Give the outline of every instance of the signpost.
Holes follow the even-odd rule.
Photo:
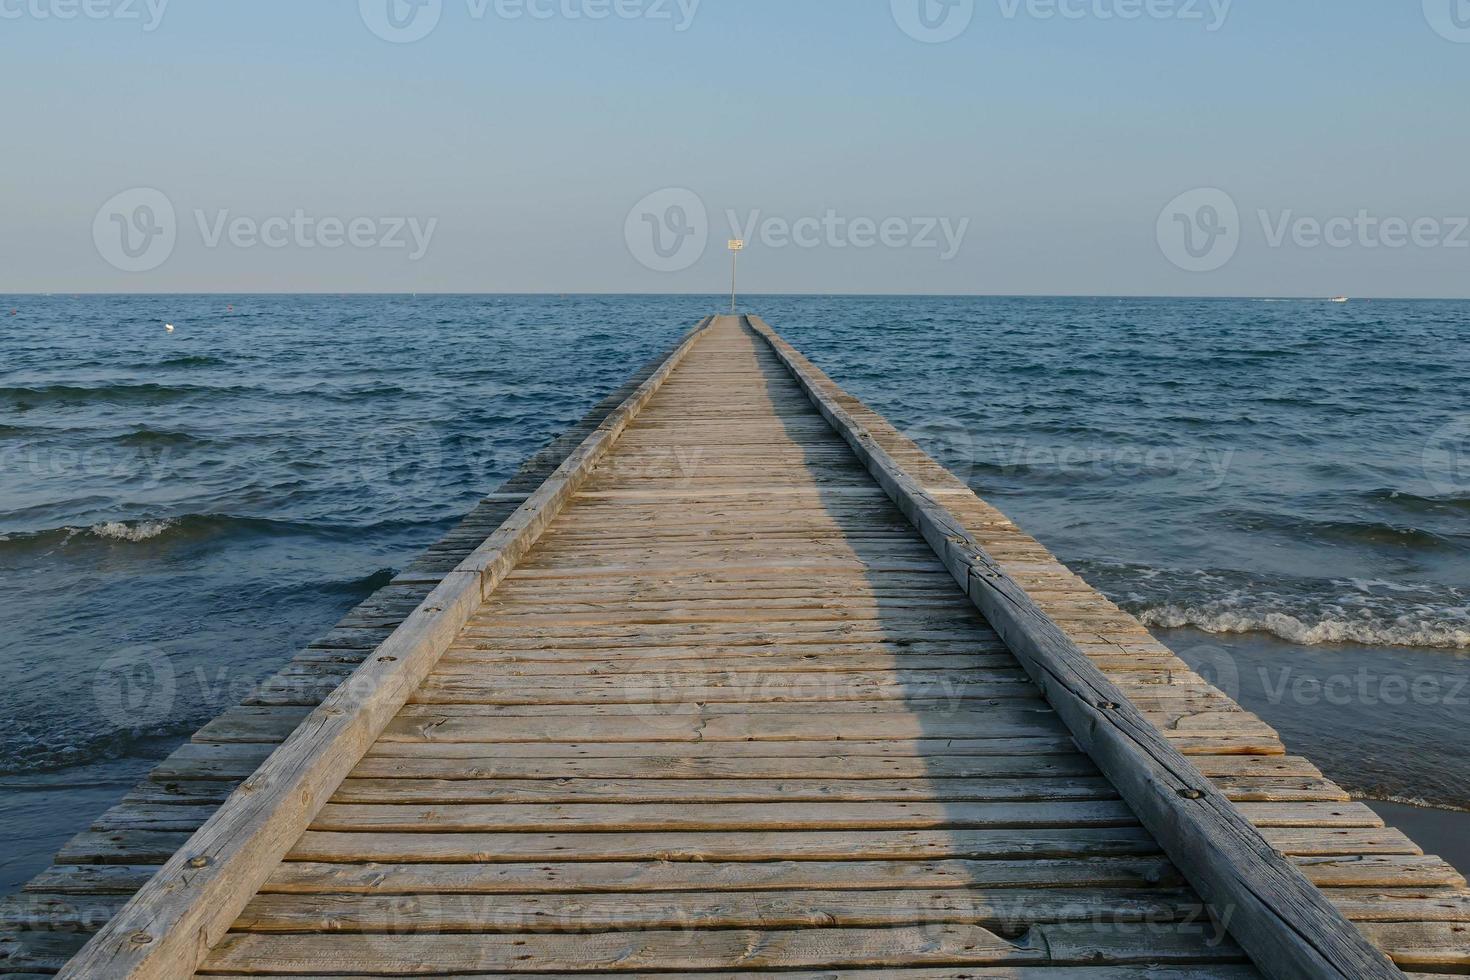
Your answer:
[[[737,314],[736,276],[737,271],[738,255],[745,247],[745,241],[737,239],[731,239],[728,243],[728,248],[732,255],[731,316]]]

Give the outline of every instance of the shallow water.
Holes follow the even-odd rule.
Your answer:
[[[241,695],[432,541],[477,498],[718,302],[714,297],[133,297],[0,297],[0,586],[7,630],[0,645],[0,760],[1,890],[25,880],[155,759]],[[839,380],[895,421],[1107,593],[1127,605],[1352,789],[1464,807],[1470,792],[1470,502],[1470,303],[1288,303],[1151,300],[761,297],[750,304]]]

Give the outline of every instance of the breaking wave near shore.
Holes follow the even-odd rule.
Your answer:
[[[1191,628],[1214,634],[1262,633],[1293,643],[1310,646],[1340,644],[1470,650],[1470,593],[1450,586],[1369,579],[1266,578],[1238,571],[1159,569],[1119,562],[1077,561],[1078,571],[1105,591],[1148,626],[1170,629]]]

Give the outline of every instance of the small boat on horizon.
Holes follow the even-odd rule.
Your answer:
[[[1338,296],[1329,300],[1333,303],[1344,304],[1350,302],[1350,298],[1346,296]]]

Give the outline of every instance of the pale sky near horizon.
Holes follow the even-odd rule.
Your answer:
[[[174,0],[0,0],[0,82],[3,86],[4,181],[0,183],[0,291],[718,292],[729,287],[728,237],[745,236],[741,281],[749,292],[1470,297],[1470,0],[479,0],[254,0],[246,5]]]

